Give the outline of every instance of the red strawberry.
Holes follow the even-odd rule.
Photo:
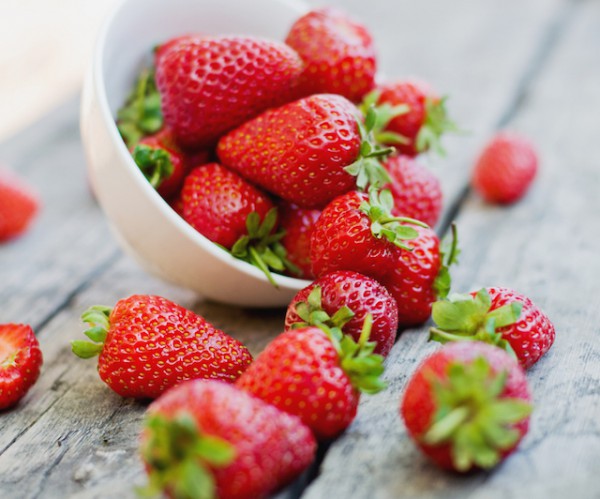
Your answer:
[[[533,145],[526,139],[516,134],[507,132],[502,132],[494,136],[484,149],[476,163],[472,176],[471,183],[474,189],[488,202],[495,203],[509,204],[518,200],[525,194],[537,173],[538,165],[538,159]]]
[[[285,235],[281,240],[281,244],[285,248],[288,260],[297,267],[298,273],[293,277],[308,278],[314,278],[312,271],[310,257],[310,239],[315,224],[320,214],[319,210],[300,208],[292,204],[282,202],[279,207],[280,219],[280,226],[285,231]]]
[[[134,295],[118,301],[113,309],[100,306],[91,307],[82,316],[83,321],[93,326],[84,333],[95,343],[77,340],[72,342],[73,352],[80,357],[89,358],[99,355],[98,369],[101,379],[118,394],[125,397],[146,398],[156,398],[167,389],[189,379],[204,378],[218,379],[231,382],[235,381],[252,360],[250,353],[241,343],[213,326],[200,316],[162,297],[147,295]]]
[[[328,326],[340,328],[344,334],[350,335],[355,341],[359,341],[366,315],[371,314],[373,323],[370,336],[370,340],[376,343],[375,353],[387,356],[395,341],[398,322],[397,304],[385,287],[372,278],[350,271],[337,271],[323,276],[299,292],[292,300],[288,307],[285,322],[285,330],[312,325],[324,324]]]
[[[340,95],[320,94],[308,97],[268,111],[231,132],[219,141],[217,152],[222,163],[267,190],[301,207],[310,208],[322,208],[333,198],[358,186],[363,188],[369,183],[377,185],[390,179],[376,157],[390,153],[389,149],[383,150],[372,145],[370,131],[375,123],[375,116],[371,115],[364,128],[359,121],[357,107]]]
[[[462,295],[454,294],[448,299],[433,304],[433,318],[438,326],[431,329],[431,338],[440,342],[473,340],[491,343],[505,349],[515,357],[524,369],[531,367],[547,352],[554,342],[555,328],[547,316],[528,298],[510,289],[498,287],[493,287]]]
[[[43,361],[42,354],[37,340],[30,326],[21,324],[0,324],[0,411],[15,405],[37,381]]]
[[[394,201],[393,215],[410,217],[421,221],[432,227],[437,223],[442,207],[442,193],[439,180],[431,171],[420,165],[413,159],[407,156],[400,155],[389,158],[385,161],[384,166],[393,181],[386,187],[391,191]]]
[[[372,353],[376,343],[367,341],[370,330],[369,317],[365,325],[360,341],[356,344],[348,335],[342,336],[339,330],[315,327],[308,327],[287,331],[273,340],[238,380],[237,386],[284,411],[297,416],[311,429],[318,438],[328,438],[337,436],[352,422],[356,413],[360,392],[374,393],[386,387],[379,378],[383,370],[382,357]]]
[[[141,438],[140,451],[150,480],[145,492],[154,497],[164,491],[169,497],[185,498],[216,497],[224,499],[251,499],[268,496],[300,474],[314,459],[316,443],[309,429],[297,419],[230,385],[212,380],[194,380],[180,384],[150,405]]]
[[[0,242],[7,240],[20,235],[25,232],[39,210],[39,199],[36,193],[22,180],[12,173],[5,170],[0,170]]]
[[[311,11],[303,16],[294,23],[286,39],[286,43],[297,51],[305,65],[300,80],[301,95],[308,95],[318,93],[332,93],[341,95],[353,101],[358,101],[374,87],[374,79],[376,71],[376,55],[372,37],[364,26],[356,22],[343,13],[331,8],[324,8]]]
[[[192,147],[208,146],[216,142],[220,136],[270,107],[281,105],[293,98],[298,77],[302,69],[302,62],[296,53],[289,47],[278,42],[247,37],[232,36],[210,37],[190,36],[166,48],[157,60],[156,82],[161,95],[165,122],[172,127],[181,145]]]
[[[444,468],[464,472],[477,468],[489,469],[496,465],[513,451],[528,430],[531,407],[531,397],[523,369],[505,352],[493,346],[478,342],[447,345],[425,359],[410,379],[401,403],[401,413],[409,433],[421,450],[438,465]]]

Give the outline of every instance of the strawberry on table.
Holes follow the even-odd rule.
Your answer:
[[[189,379],[202,378],[216,379],[234,382],[252,361],[250,353],[241,343],[213,326],[200,316],[162,297],[149,295],[134,295],[118,301],[114,307],[92,306],[82,316],[82,320],[92,326],[84,333],[92,342],[77,340],[72,342],[73,352],[80,357],[89,358],[99,355],[98,370],[101,379],[113,390],[121,396],[139,398],[156,398],[167,389]]]
[[[26,394],[38,379],[43,360],[38,341],[30,325],[18,324],[0,324],[0,411],[16,405]]]
[[[150,405],[141,437],[140,451],[150,482],[142,492],[154,496],[163,492],[169,497],[186,498],[254,499],[268,496],[300,474],[314,459],[316,443],[309,429],[298,419],[230,385],[215,380],[192,380],[184,383],[171,390]]]
[[[38,212],[40,203],[38,196],[23,180],[13,173],[6,170],[0,169],[0,242],[6,241],[13,238],[21,235],[26,231]]]
[[[316,222],[320,214],[320,210],[300,208],[290,203],[282,202],[279,205],[280,227],[286,232],[280,242],[286,251],[287,259],[298,268],[299,274],[293,275],[296,277],[309,279],[314,278],[311,265],[310,256],[310,238]]]
[[[524,371],[506,352],[494,346],[479,342],[446,345],[425,359],[409,380],[401,402],[400,412],[411,437],[423,452],[435,463],[442,468],[462,472],[478,468],[491,469],[513,452],[528,430],[530,413],[532,409],[530,393]]]

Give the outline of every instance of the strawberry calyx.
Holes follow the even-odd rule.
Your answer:
[[[481,288],[474,297],[470,294],[453,294],[448,299],[436,301],[432,306],[432,317],[437,327],[430,328],[430,340],[446,343],[452,341],[480,341],[496,345],[509,353],[513,358],[517,358],[511,344],[496,330],[516,323],[519,319],[523,305],[519,302],[515,301],[498,308],[491,310],[491,298],[486,288]]]
[[[381,90],[375,89],[367,94],[359,106],[359,108],[365,117],[365,119],[371,109],[375,110],[376,114],[376,119],[372,129],[373,136],[376,142],[380,144],[391,144],[395,145],[400,144],[406,145],[410,144],[410,139],[398,133],[385,130],[389,123],[396,117],[406,114],[410,111],[410,107],[406,104],[392,105],[388,103],[378,103],[382,93]]]
[[[459,133],[460,130],[454,121],[449,118],[446,106],[447,96],[440,98],[435,98],[427,97],[425,101],[425,119],[417,135],[415,144],[417,152],[424,152],[431,149],[441,156],[445,156],[445,151],[441,144],[441,138],[444,133],[451,132]]]
[[[469,363],[451,361],[443,378],[430,371],[427,373],[433,392],[436,408],[431,425],[421,438],[422,443],[432,446],[450,445],[453,464],[458,471],[468,471],[473,465],[486,469],[492,468],[501,460],[502,452],[508,450],[516,444],[521,434],[513,426],[527,417],[532,412],[532,405],[520,399],[501,397],[506,385],[508,375],[506,371],[494,373],[485,357],[478,357]]]
[[[410,224],[422,227],[428,227],[428,225],[418,220],[407,217],[397,217],[391,214],[394,204],[392,193],[387,189],[381,190],[371,187],[369,190],[369,200],[361,203],[359,209],[369,217],[371,221],[371,233],[377,238],[385,238],[395,245],[408,251],[412,251],[412,249],[401,241],[416,239],[419,234],[415,229],[404,224]]]
[[[145,144],[138,144],[135,148],[132,154],[134,160],[150,184],[156,189],[160,186],[163,181],[172,175],[174,167],[169,154],[166,150],[158,147],[151,147]]]
[[[109,317],[112,311],[110,307],[97,305],[89,308],[82,314],[81,319],[91,327],[83,333],[92,341],[78,340],[71,341],[72,350],[78,357],[86,359],[99,355],[103,348],[110,325]]]
[[[451,223],[451,233],[445,237],[440,246],[440,253],[441,265],[433,284],[433,288],[436,294],[437,299],[443,299],[447,297],[451,288],[451,279],[450,268],[453,264],[457,264],[460,253],[458,246],[457,228],[455,223]]]
[[[261,223],[259,213],[253,212],[247,216],[246,223],[247,233],[238,239],[231,248],[230,253],[235,257],[251,264],[260,269],[274,287],[278,287],[271,273],[271,269],[277,272],[289,271],[299,276],[301,272],[297,267],[287,259],[287,253],[280,241],[285,236],[285,230],[281,229],[273,233],[278,218],[277,208],[273,207],[267,213]]]
[[[340,308],[331,316],[322,308],[322,288],[317,285],[310,292],[305,302],[299,302],[295,304],[295,309],[297,314],[303,321],[295,323],[290,326],[294,329],[310,326],[324,325],[331,328],[337,328],[341,330],[345,324],[353,318],[355,314],[350,308],[345,305]]]
[[[189,413],[181,412],[171,419],[159,414],[150,415],[145,422],[145,427],[148,437],[141,449],[142,456],[149,468],[149,483],[138,491],[142,496],[152,497],[166,491],[169,496],[180,498],[190,498],[194,497],[206,499],[216,498],[217,493],[215,480],[211,469],[227,467],[235,458],[236,452],[232,444],[220,438],[202,433]]]

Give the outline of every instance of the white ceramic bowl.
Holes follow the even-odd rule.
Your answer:
[[[153,189],[136,166],[118,132],[115,122],[116,111],[123,104],[140,70],[148,60],[152,47],[174,36],[192,33],[217,34],[245,34],[282,40],[295,19],[308,9],[305,5],[295,0],[124,0],[108,18],[99,36],[83,91],[81,111],[81,132],[92,186],[113,230],[126,251],[133,255],[146,270],[168,281],[193,290],[212,300],[236,305],[256,307],[286,306],[299,289],[308,285],[308,281],[273,274],[279,288],[272,287],[260,270],[235,258],[209,241],[181,219]]]

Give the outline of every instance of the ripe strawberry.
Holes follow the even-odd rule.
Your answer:
[[[424,453],[442,468],[463,472],[476,468],[490,469],[512,453],[528,430],[531,398],[524,371],[507,353],[493,346],[478,342],[447,345],[425,359],[410,379],[403,397],[400,410],[410,436]]]
[[[383,371],[382,356],[373,353],[376,343],[367,341],[370,331],[369,316],[358,344],[335,328],[304,327],[285,332],[272,341],[238,380],[237,386],[284,411],[297,416],[311,429],[317,438],[324,439],[337,436],[352,422],[356,413],[360,392],[374,393],[386,387],[379,378]]]
[[[355,272],[347,271],[337,271],[325,275],[300,291],[292,300],[288,307],[285,322],[285,330],[319,324],[340,328],[344,334],[350,335],[355,341],[359,341],[364,321],[369,313],[372,317],[372,326],[370,340],[376,343],[375,353],[387,356],[395,341],[398,322],[398,315],[396,303],[384,286],[371,278]]]
[[[433,304],[433,318],[438,327],[431,328],[431,339],[444,343],[448,341],[482,341],[493,344],[506,350],[515,357],[523,368],[527,369],[537,362],[552,346],[555,336],[555,328],[547,316],[528,298],[510,289],[498,287],[491,287],[467,294],[454,294],[447,300],[443,300]]]
[[[204,378],[218,379],[233,382],[252,361],[251,353],[239,342],[214,327],[200,316],[162,297],[147,295],[134,295],[117,302],[114,308],[95,306],[88,309],[82,316],[83,321],[93,326],[84,333],[92,342],[76,340],[72,342],[73,352],[80,357],[89,358],[99,355],[98,369],[101,379],[118,394],[125,397],[146,398],[156,398],[167,389],[189,379]]]
[[[471,183],[474,189],[487,201],[493,203],[509,204],[518,200],[525,194],[537,173],[538,165],[538,159],[533,145],[526,139],[516,134],[507,132],[502,132],[494,136],[484,149],[476,163],[472,176]]]
[[[22,180],[14,174],[5,170],[0,170],[0,242],[19,236],[25,232],[39,210],[39,199],[36,193]]]
[[[207,146],[216,142],[220,136],[270,107],[275,107],[291,100],[295,94],[295,86],[303,64],[295,51],[282,43],[248,37],[232,36],[211,37],[191,36],[165,48],[157,59],[156,82],[161,95],[165,122],[172,127],[179,142],[184,146],[195,147]]]
[[[319,210],[300,208],[290,203],[282,202],[279,206],[280,222],[280,226],[286,232],[280,242],[286,251],[288,261],[297,267],[298,273],[293,277],[305,278],[310,279],[314,278],[311,265],[310,256],[310,238],[316,222],[320,214]]]
[[[442,207],[442,193],[439,180],[431,171],[420,165],[413,159],[407,156],[401,155],[390,157],[383,163],[393,182],[386,186],[391,192],[394,199],[393,215],[410,217],[421,221],[432,227],[437,223]]]
[[[222,163],[256,184],[288,201],[305,208],[322,208],[335,197],[353,189],[357,185],[362,189],[369,183],[377,185],[390,180],[377,158],[392,151],[373,146],[370,132],[375,124],[375,111],[371,112],[364,126],[358,121],[358,109],[343,96],[328,94],[318,94],[269,110],[226,135],[218,142],[217,153]]]
[[[28,391],[38,379],[43,360],[39,344],[30,326],[21,324],[0,324],[0,411],[15,405]]]
[[[367,29],[341,12],[330,8],[324,8],[311,11],[297,20],[292,27],[286,39],[286,43],[298,52],[304,63],[304,69],[300,78],[300,87],[301,95],[309,95],[317,93],[332,93],[341,95],[354,102],[358,101],[374,87],[374,79],[376,71],[376,54],[372,38]]]
[[[164,491],[169,497],[186,498],[208,498],[251,499],[268,496],[290,481],[308,467],[315,455],[316,443],[310,431],[300,420],[273,407],[231,385],[212,380],[192,380],[184,383],[171,390],[150,405],[141,437],[140,452],[150,479],[145,491],[147,496],[155,496]]]

